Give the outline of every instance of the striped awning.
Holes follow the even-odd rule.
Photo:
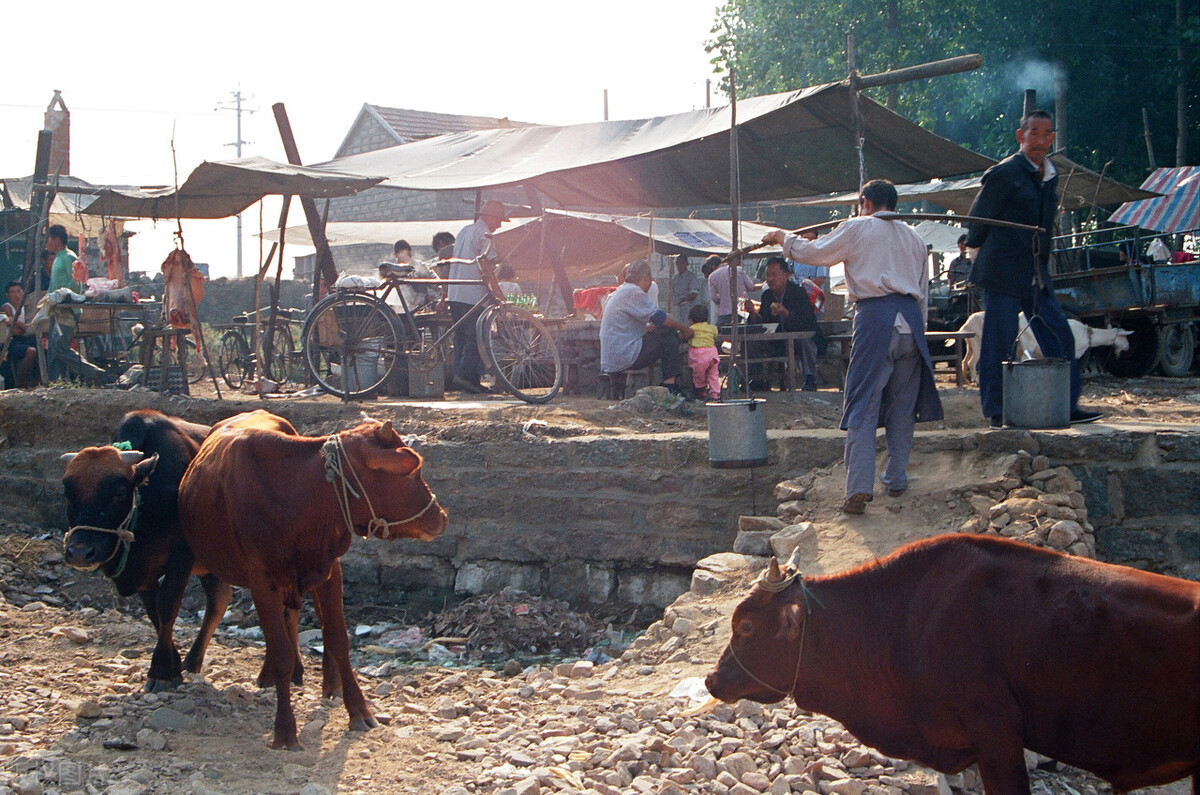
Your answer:
[[[1110,223],[1134,226],[1163,233],[1176,233],[1200,230],[1200,166],[1181,167],[1156,169],[1142,184],[1143,189],[1165,194],[1161,197],[1122,204],[1109,219]]]

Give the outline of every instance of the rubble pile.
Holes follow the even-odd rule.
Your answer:
[[[1025,451],[1018,451],[1008,462],[1004,476],[985,493],[975,493],[968,499],[975,512],[960,528],[966,532],[994,534],[1083,557],[1095,558],[1096,543],[1093,525],[1087,522],[1087,510],[1081,484],[1067,466],[1052,467],[1046,456],[1035,456]],[[996,500],[997,488],[1004,498]]]
[[[434,635],[464,638],[467,656],[472,659],[504,659],[515,655],[560,654],[566,656],[579,656],[598,643],[606,642],[607,626],[587,614],[573,611],[566,602],[534,596],[506,589],[494,594],[483,595],[463,602],[451,609],[431,617]]]

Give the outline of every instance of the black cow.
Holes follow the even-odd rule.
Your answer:
[[[209,640],[230,602],[231,587],[212,575],[199,577],[206,595],[206,611],[200,632],[182,664],[172,635],[184,591],[195,559],[181,532],[178,513],[178,486],[210,428],[151,410],[137,410],[124,416],[114,437],[114,446],[90,447],[61,457],[67,464],[63,479],[70,528],[64,539],[65,563],[79,570],[101,569],[123,597],[138,592],[158,635],[145,688],[151,692],[173,688],[182,682],[182,671],[199,672]],[[130,450],[118,450],[127,443]]]

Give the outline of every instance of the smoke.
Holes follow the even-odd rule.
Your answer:
[[[1006,85],[1015,91],[1036,90],[1039,96],[1051,101],[1055,95],[1057,77],[1065,91],[1067,87],[1066,76],[1060,65],[1037,59],[1031,58],[1012,62],[1005,66],[1004,79]]]

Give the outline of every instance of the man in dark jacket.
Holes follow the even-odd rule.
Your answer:
[[[766,288],[763,292],[757,312],[751,315],[751,322],[779,323],[778,331],[817,331],[817,323],[813,307],[805,289],[790,280],[786,258],[776,256],[767,260],[765,271]],[[817,346],[815,339],[795,340],[797,353],[804,373],[803,391],[813,391],[817,390],[816,379]],[[784,354],[783,343],[779,342],[764,343],[766,350],[759,355],[775,356]]]
[[[973,279],[982,286],[985,317],[980,343],[979,381],[982,410],[994,429],[1003,426],[1002,362],[1010,359],[1019,332],[1017,313],[1023,311],[1045,356],[1070,361],[1070,417],[1072,423],[1093,422],[1100,414],[1078,408],[1081,385],[1080,372],[1074,354],[1074,340],[1066,319],[1054,295],[1048,264],[1057,207],[1057,171],[1048,157],[1055,137],[1053,121],[1047,112],[1035,110],[1025,117],[1016,135],[1021,149],[984,173],[982,186],[969,215],[1041,227],[1037,233],[979,223],[969,224],[967,247],[978,249]]]

